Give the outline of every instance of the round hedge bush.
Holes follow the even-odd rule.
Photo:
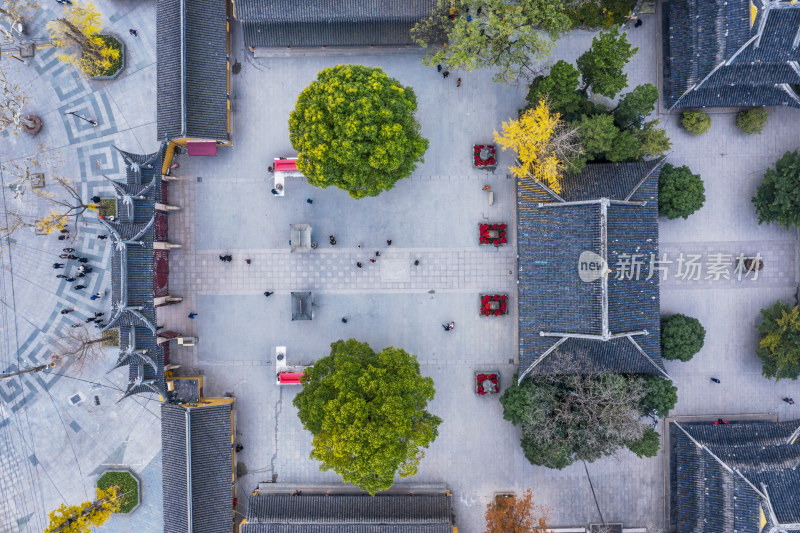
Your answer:
[[[105,491],[110,487],[117,487],[117,494],[120,495],[120,508],[119,513],[129,513],[139,502],[138,484],[132,475],[127,472],[106,472],[97,480],[97,487]]]
[[[671,360],[689,361],[703,346],[706,332],[700,322],[695,318],[680,314],[676,314],[661,318],[661,354],[663,358]]]
[[[671,220],[682,216],[685,220],[691,214],[701,208],[705,201],[705,190],[703,182],[699,174],[693,174],[687,166],[675,167],[670,164],[665,164],[660,173],[658,186],[659,190],[659,214]]]
[[[710,129],[711,123],[711,119],[710,115],[702,111],[692,111],[688,110],[683,112],[681,122],[684,128],[689,132],[695,135],[700,135],[705,133]]]
[[[744,133],[749,135],[754,134],[760,134],[768,121],[768,115],[766,111],[763,107],[756,107],[738,113],[736,122],[739,129]]]

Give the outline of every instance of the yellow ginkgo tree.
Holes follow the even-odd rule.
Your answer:
[[[110,518],[111,514],[119,510],[120,506],[120,499],[117,495],[116,487],[111,487],[105,491],[97,488],[97,500],[83,502],[82,504],[69,506],[64,504],[49,514],[50,523],[43,533],[91,533],[92,528],[101,526]]]
[[[510,168],[511,174],[520,179],[527,176],[536,181],[540,181],[557,194],[561,191],[560,176],[566,170],[572,170],[570,161],[576,158],[582,151],[576,130],[566,125],[562,120],[560,114],[551,112],[546,101],[541,100],[536,107],[527,110],[517,119],[510,119],[503,123],[502,133],[494,132],[495,142],[504,150],[511,149],[517,153],[517,164]]]
[[[48,27],[54,45],[66,51],[57,56],[59,60],[70,63],[80,68],[89,76],[111,75],[121,67],[121,45],[117,39],[108,35],[101,35],[102,23],[102,16],[91,0],[86,5],[74,4],[66,8],[64,16],[48,23]]]

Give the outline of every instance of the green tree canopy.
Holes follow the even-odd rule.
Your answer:
[[[644,84],[636,87],[621,98],[619,103],[613,112],[615,122],[618,127],[622,129],[632,128],[642,128],[646,118],[655,108],[658,97],[658,90],[653,84]]]
[[[768,121],[768,114],[764,107],[756,107],[737,113],[737,127],[744,133],[749,135],[754,134],[760,134]]]
[[[778,301],[771,307],[760,310],[762,322],[756,326],[761,335],[756,353],[762,362],[762,373],[765,377],[779,379],[797,379],[800,374],[800,309]]]
[[[642,438],[636,441],[632,441],[626,444],[629,450],[636,454],[639,458],[646,457],[652,457],[656,456],[660,447],[660,435],[652,428],[649,427],[645,429]]]
[[[523,453],[532,464],[561,469],[578,460],[593,461],[631,442],[638,442],[643,438],[646,426],[640,420],[641,402],[645,391],[643,380],[635,376],[630,377],[614,374],[571,375],[528,378],[508,388],[500,399],[504,409],[504,418],[521,427]]]
[[[627,75],[622,70],[633,55],[637,52],[639,48],[632,48],[626,37],[626,33],[620,34],[616,26],[607,32],[602,32],[593,38],[591,48],[579,57],[576,62],[584,83],[584,92],[590,88],[594,93],[613,98],[623,89],[627,86]]]
[[[654,410],[659,417],[666,417],[676,404],[678,399],[677,394],[677,388],[670,380],[657,376],[641,376],[644,389],[644,394],[641,401],[641,415],[648,415]]]
[[[494,80],[501,82],[512,82],[521,77],[532,76],[537,62],[549,55],[555,38],[562,32],[569,30],[571,25],[563,0],[524,0],[516,3],[505,0],[459,0],[454,3],[450,0],[439,0],[439,5],[431,16],[417,24],[411,31],[412,38],[423,47],[431,49],[424,59],[426,65],[442,64],[448,69],[497,68]],[[452,19],[449,15],[450,6],[454,6]],[[440,40],[442,35],[446,36],[444,43]]]
[[[565,120],[571,120],[580,111],[584,97],[577,89],[579,84],[580,73],[576,68],[562,60],[558,60],[550,69],[548,75],[537,76],[531,83],[526,99],[529,107],[536,107],[542,99],[547,101],[551,111],[560,113]]]
[[[659,179],[659,214],[671,220],[682,216],[685,220],[691,214],[702,207],[705,201],[705,190],[703,182],[699,174],[693,174],[687,166],[675,167],[670,164],[665,164],[661,171]]]
[[[310,184],[320,187],[336,186],[347,191],[355,198],[374,196],[392,188],[398,181],[411,175],[427,149],[428,141],[419,134],[419,125],[414,116],[418,104],[414,91],[386,75],[381,69],[357,65],[340,65],[321,71],[313,82],[301,92],[289,121],[290,140],[298,155],[297,167],[305,174]]]
[[[703,348],[706,332],[698,319],[681,314],[674,314],[661,318],[661,347],[662,357],[671,360],[688,361]]]
[[[700,135],[705,133],[710,129],[711,123],[711,118],[709,114],[699,110],[694,111],[690,110],[687,110],[682,112],[681,124],[686,130],[694,135]]]
[[[303,389],[293,400],[302,424],[313,436],[311,457],[321,462],[321,470],[334,470],[345,480],[373,494],[392,486],[395,473],[403,477],[414,475],[425,448],[437,437],[441,419],[424,410],[435,393],[433,379],[421,376],[417,358],[400,349],[388,347],[376,354],[368,344],[349,339],[332,342],[330,355],[322,358],[306,371]]]
[[[665,130],[658,127],[660,123],[659,119],[646,122],[640,129],[632,131],[639,141],[640,145],[640,150],[639,157],[660,157],[666,154],[671,148],[671,142]]]
[[[788,229],[792,227],[800,227],[800,156],[797,150],[790,152],[786,152],[776,163],[775,168],[767,169],[762,183],[757,189],[756,194],[752,199],[759,217],[759,224],[777,222]]]

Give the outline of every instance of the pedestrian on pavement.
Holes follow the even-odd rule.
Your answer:
[[[794,405],[795,401],[790,397],[787,397],[783,398],[783,400],[784,402],[790,405]]]
[[[64,264],[62,263],[54,263],[52,266],[52,268],[56,269],[60,269],[64,267]]]
[[[83,326],[79,323],[73,323],[75,324],[71,324],[72,329],[73,328],[78,328]]]
[[[318,247],[318,243],[314,241],[312,241],[310,246],[311,246],[312,249],[316,249]]]
[[[69,0],[56,0],[57,3],[64,5],[65,4],[70,5],[73,3]]]
[[[441,72],[442,70],[442,66],[443,65],[439,64],[437,66],[437,72]]]
[[[69,277],[64,281],[71,282],[69,283],[76,281],[76,277]],[[82,277],[82,276],[83,275],[79,276]]]
[[[376,251],[375,256],[378,257],[381,255],[380,252],[381,251]]]
[[[246,264],[250,265],[251,263],[251,259],[247,258],[249,259],[246,259],[244,260]]]
[[[222,255],[219,255],[219,259],[221,262],[225,262],[226,260],[226,256]]]
[[[63,274],[60,274],[56,275],[56,278],[67,278],[67,276]]]
[[[443,73],[442,71],[443,78],[447,78],[450,74],[450,72],[446,70]]]
[[[76,278],[81,278],[85,277],[85,273],[83,272],[78,272],[75,276],[67,279],[67,281],[75,281]]]
[[[86,288],[86,286],[81,284],[80,284],[73,287],[73,290],[82,290]]]
[[[271,188],[271,193],[274,195],[279,195],[279,193],[274,187],[272,190]]]
[[[85,267],[83,272],[86,273],[92,273],[93,271],[93,267]],[[83,266],[82,264],[81,266]]]
[[[70,260],[74,260],[78,257],[72,254],[68,254],[66,258]]]
[[[370,258],[370,262],[371,264],[375,264],[376,263],[376,259],[374,258]]]
[[[459,78],[457,80],[456,86],[459,87],[461,86],[462,80],[459,76]]]
[[[82,257],[77,259],[79,263],[84,263],[84,264],[89,262],[89,259],[84,257]]]
[[[392,242],[392,241],[393,240],[389,239],[385,242],[387,242],[387,246],[391,246]]]
[[[420,262],[419,260],[415,260],[413,264],[415,265],[413,266],[419,266]]]
[[[98,321],[95,323],[95,327],[98,329],[101,329],[105,327],[106,325],[106,323],[103,323]]]
[[[309,204],[313,204],[313,200],[311,198],[307,198],[306,202]]]
[[[88,323],[93,322],[98,319],[95,317],[89,317],[85,319],[85,323]]]
[[[235,449],[235,450],[237,453],[242,451],[243,449],[243,445],[241,444],[236,444]]]
[[[333,235],[330,235],[329,238],[330,245],[332,245],[332,246],[336,244],[336,241]]]
[[[449,323],[450,329],[451,330],[453,330],[455,327],[455,322],[453,321],[451,321],[450,325]]]
[[[65,240],[67,239],[67,235],[59,235],[58,238],[58,240]]]
[[[268,168],[268,172],[271,173],[275,172],[274,171],[274,167],[273,166],[269,166]]]
[[[86,265],[80,265],[77,270],[79,271],[77,272],[85,272],[86,268],[88,268],[84,266]]]
[[[65,248],[64,247],[63,252],[68,253],[74,252],[76,250],[73,248]]]
[[[441,325],[443,327],[445,331],[450,331],[452,328],[450,324],[451,323],[445,323]]]
[[[642,19],[637,19],[636,23],[634,25],[635,29],[636,28],[640,27],[643,23]]]
[[[93,294],[90,298],[90,300],[94,301],[95,300],[101,297],[96,294]]]
[[[95,312],[94,315],[95,317],[99,317],[104,315],[104,312]]]
[[[60,233],[64,234],[68,234],[69,233],[69,229],[65,228],[62,228],[60,231]]]
[[[230,255],[225,255],[225,261],[227,262],[231,262],[232,260],[232,256]]]
[[[134,29],[129,29],[130,36],[131,35],[135,37],[138,37],[138,31]]]
[[[710,381],[717,384],[720,384],[721,382],[720,380],[714,377],[710,378]]]
[[[266,291],[263,293],[265,297],[268,297],[275,293],[274,292]]]
[[[358,249],[362,248],[362,244],[360,242],[358,245],[357,243],[357,248],[360,248]]]
[[[99,235],[98,234],[97,239],[103,240],[107,239],[108,236],[104,234],[103,235]]]
[[[361,262],[357,262],[356,265],[358,268],[362,268],[363,266]]]
[[[348,321],[349,320],[345,317],[342,317],[341,320],[341,322],[346,324]]]
[[[68,309],[64,308],[66,309],[61,309],[60,313],[63,315],[69,314],[71,312],[75,311],[75,309]]]
[[[64,253],[63,254],[59,254],[59,258],[62,259],[66,259],[68,258],[68,254]]]
[[[195,319],[195,318],[197,315],[198,314],[194,312],[190,312],[188,315],[188,318],[191,319]]]

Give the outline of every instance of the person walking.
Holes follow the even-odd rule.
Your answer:
[[[71,0],[56,0],[56,2],[62,5],[70,5],[72,4]]]
[[[68,236],[66,235],[59,235],[58,238],[58,240],[62,240],[62,241],[67,239]]]
[[[96,317],[100,317],[104,315],[104,312],[95,312],[94,315]]]
[[[265,297],[268,297],[275,293],[274,292],[266,291],[263,293]]]
[[[75,281],[76,278],[81,278],[85,277],[85,273],[83,272],[78,272],[75,276],[68,279],[66,280],[69,281]]]
[[[271,193],[276,196],[280,194],[279,193],[274,187],[272,190],[271,188]]]
[[[453,329],[454,325],[454,323],[450,322],[452,323],[446,323],[442,324],[442,328],[443,327],[445,331],[450,331]]]
[[[75,309],[73,308],[68,309],[64,308],[66,309],[61,309],[60,314],[65,315],[75,311]]]
[[[224,256],[225,258],[224,260],[227,262],[231,262],[232,260],[232,255],[229,254]]]
[[[64,247],[63,252],[67,253],[71,253],[75,251],[75,249],[73,248],[65,248]]]
[[[420,262],[419,260],[416,260],[413,262],[414,266],[419,266]]]
[[[138,31],[135,29],[129,29],[130,36],[131,35],[135,37],[138,37]]]
[[[80,284],[73,287],[73,290],[82,290],[86,288],[86,286],[81,284]]]
[[[307,198],[306,201],[309,204],[313,204],[313,200],[311,198]]]
[[[387,242],[387,246],[391,246],[392,242],[392,241],[393,240],[389,239],[385,242]]]
[[[72,323],[70,327],[74,328],[78,328],[83,326],[79,323],[74,323],[73,325]]]
[[[85,272],[86,268],[88,268],[84,266],[86,265],[80,265],[77,270],[81,273]]]
[[[97,239],[103,240],[107,239],[108,236],[104,234],[103,235],[99,235],[98,234]]]
[[[459,78],[457,80],[456,86],[459,87],[461,86],[462,80],[459,76]]]
[[[76,281],[76,277],[69,277],[64,280],[70,283]],[[80,275],[80,277],[83,277],[83,275]]]
[[[226,256],[222,255],[218,255],[219,259],[221,262],[225,262],[226,260]]]
[[[65,257],[70,260],[74,260],[78,257],[72,254],[69,254]]]
[[[790,397],[786,397],[782,399],[784,402],[790,405],[794,405],[795,401]]]
[[[443,73],[442,71],[443,78],[447,79],[446,78],[450,75],[450,72],[446,70]]]
[[[67,276],[63,274],[60,274],[56,275],[56,278],[67,278]]]
[[[251,259],[248,258],[244,260],[247,265],[250,265],[251,263]]]
[[[188,318],[191,319],[195,319],[197,315],[198,314],[194,312],[190,312],[188,315]]]
[[[64,268],[64,264],[62,263],[54,263],[52,266],[53,269],[60,269]]]
[[[92,273],[93,271],[93,267],[85,267],[83,272],[86,273]]]
[[[331,246],[336,245],[336,241],[333,235],[330,235],[329,237],[329,241]]]
[[[85,264],[89,262],[89,259],[84,257],[81,257],[76,260],[79,262]]]
[[[361,262],[357,262],[356,265],[358,268],[362,268],[363,266]]]
[[[437,72],[442,72],[442,66],[441,64],[437,64]]]
[[[85,319],[85,323],[89,324],[88,323],[96,321],[98,319],[95,317],[89,317]]]
[[[64,253],[63,253],[59,255],[59,258],[62,259],[66,259],[68,258],[68,254]]]
[[[90,300],[94,301],[95,300],[101,297],[97,295],[99,294],[93,294],[90,298]]]
[[[370,258],[370,262],[371,264],[375,264],[376,263],[376,259],[374,258]]]
[[[348,321],[349,320],[345,317],[342,317],[341,320],[342,323],[346,324]]]
[[[709,379],[711,380],[710,381],[717,384],[719,384],[722,382],[717,378],[713,377]]]

